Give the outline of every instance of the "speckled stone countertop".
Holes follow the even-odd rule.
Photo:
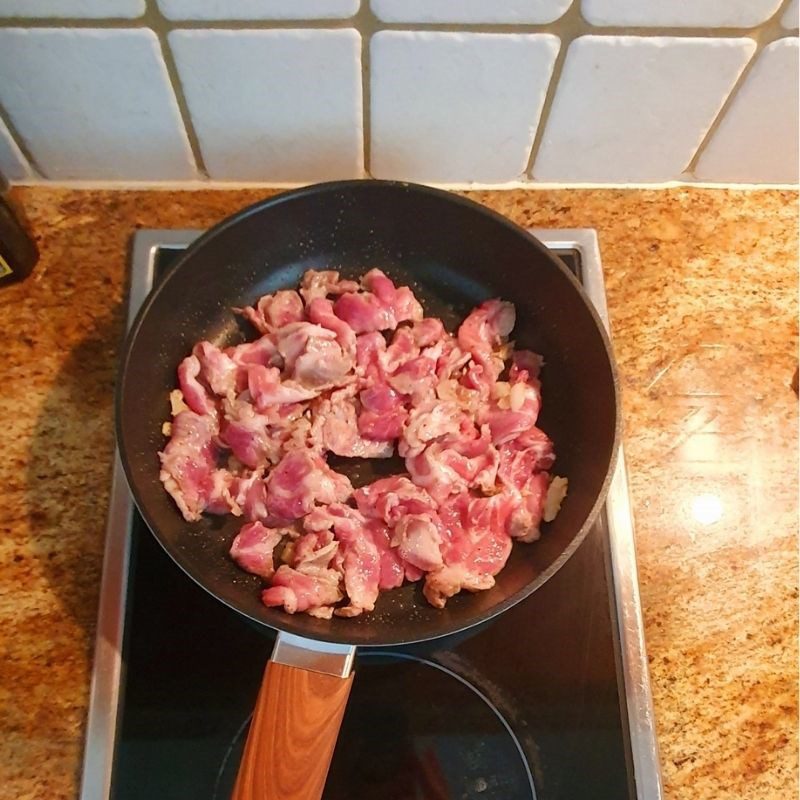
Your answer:
[[[655,706],[667,797],[684,800],[767,800],[797,796],[798,597],[797,506],[798,487],[797,401],[789,386],[797,360],[797,194],[793,192],[673,189],[474,192],[470,196],[528,227],[593,227],[599,230],[615,349],[622,378],[626,449],[635,515],[641,590]],[[16,190],[42,251],[42,259],[29,280],[0,290],[3,355],[0,371],[0,798],[60,798],[77,797],[113,447],[112,394],[123,320],[130,234],[140,227],[204,227],[269,193],[262,191],[82,191],[28,187]]]

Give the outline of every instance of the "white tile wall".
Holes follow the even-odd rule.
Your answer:
[[[543,101],[558,48],[558,39],[549,35],[512,35],[400,32],[383,31],[373,36],[371,50],[371,170],[376,177],[443,182],[478,182],[499,183],[523,177]]]
[[[363,169],[362,113],[360,70],[360,36],[355,30],[174,31],[169,37],[206,167],[211,178],[248,181],[309,181],[360,176]]]
[[[26,29],[0,29],[0,76],[0,102],[48,179],[171,180],[191,179],[196,176],[191,152],[155,34],[148,30]]]
[[[145,0],[0,0],[0,17],[36,17],[111,18],[115,17],[132,18],[141,16],[145,10]]]
[[[0,0],[0,169],[15,180],[196,181],[299,183],[342,177],[388,177],[432,183],[500,186],[548,182],[635,184],[708,181],[784,182],[797,180],[797,87],[798,0]]]
[[[6,126],[0,120],[0,171],[9,181],[18,181],[30,177],[30,171],[26,160],[11,136]]]
[[[798,151],[800,144],[798,128],[800,81],[798,77],[798,39],[784,39],[771,44],[762,52],[733,101],[728,111],[698,162],[696,173],[701,179],[713,181],[797,183],[798,179]]]
[[[584,36],[571,44],[533,170],[534,179],[555,182],[658,182],[677,178],[688,164],[756,45],[749,39],[656,38]]]
[[[793,0],[786,8],[781,18],[781,24],[784,29],[791,30],[797,30],[800,24],[800,2],[797,0]]]
[[[595,25],[604,26],[610,25],[676,27],[752,27],[770,18],[780,7],[782,0],[650,0],[582,0],[581,10],[585,19]]]
[[[205,20],[240,19],[309,19],[344,18],[352,16],[359,8],[360,0],[158,0],[158,4],[164,15],[171,19],[180,20],[200,19]]]
[[[562,16],[573,0],[371,0],[371,8],[382,21],[405,22],[520,23],[548,23]]]

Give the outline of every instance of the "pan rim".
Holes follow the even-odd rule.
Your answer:
[[[290,633],[315,641],[373,648],[387,648],[416,644],[458,634],[485,623],[526,599],[556,574],[580,546],[594,525],[603,506],[617,465],[622,428],[619,377],[609,334],[597,310],[587,296],[580,282],[536,237],[503,215],[469,198],[440,189],[403,181],[358,179],[318,183],[285,192],[255,202],[221,220],[196,239],[176,260],[169,272],[149,294],[137,312],[123,341],[115,394],[115,432],[121,460],[132,497],[141,517],[158,543],[185,575],[218,601],[246,619],[273,631]],[[363,643],[335,633],[311,633],[290,614],[273,623],[247,612],[209,588],[192,570],[188,562],[167,546],[160,536],[133,477],[123,431],[122,414],[127,394],[125,390],[133,346],[150,309],[175,275],[179,275],[185,263],[206,243],[251,216],[270,208],[311,196],[354,189],[367,191],[388,188],[434,197],[449,203],[453,203],[485,216],[525,240],[563,274],[573,285],[594,322],[603,343],[609,369],[614,400],[614,429],[607,471],[594,503],[577,533],[553,563],[518,591],[482,612],[448,626],[443,625],[441,630],[416,636],[391,637],[381,636]]]

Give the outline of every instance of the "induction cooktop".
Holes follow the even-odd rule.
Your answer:
[[[624,459],[621,453],[605,508],[588,536],[565,566],[533,595],[496,619],[466,633],[403,649],[358,650],[353,688],[326,785],[324,800],[661,800],[662,792],[638,591],[632,524]],[[113,480],[80,800],[198,800],[230,797],[250,717],[275,634],[236,615],[189,580],[161,549],[136,511],[117,458]],[[151,288],[201,231],[145,230],[134,234],[131,264],[130,320]],[[603,278],[596,233],[590,229],[532,231],[573,271],[607,324]]]

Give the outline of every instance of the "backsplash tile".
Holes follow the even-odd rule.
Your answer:
[[[361,94],[360,37],[355,29],[334,30],[176,31],[168,36],[208,173],[213,178],[227,180],[291,182],[362,176],[363,172],[362,107]]]
[[[5,124],[0,120],[0,172],[7,180],[14,181],[22,180],[30,176],[30,171],[26,160],[11,136]]]
[[[581,10],[585,19],[595,25],[678,27],[731,27],[748,28],[759,24],[770,18],[780,7],[782,0],[652,0],[648,2],[641,0],[582,0]]]
[[[650,185],[665,182],[797,182],[797,60],[798,0],[207,0],[0,0],[0,121],[0,166],[17,181],[206,182],[303,183],[342,177],[390,177],[436,184],[504,187],[540,183]]]
[[[800,4],[799,0],[793,0],[784,11],[781,18],[781,25],[784,29],[791,30],[796,30],[800,25]]]
[[[794,183],[798,181],[798,150],[800,143],[798,128],[800,81],[798,77],[798,39],[777,40],[763,51],[734,98],[728,111],[698,162],[696,173],[701,179],[713,181]]]
[[[200,20],[283,19],[348,18],[358,11],[360,0],[158,0],[158,4],[163,14],[172,20]]]
[[[661,182],[680,178],[756,45],[751,39],[654,38],[584,36],[572,42],[533,169],[534,179],[555,182]]]
[[[0,81],[0,102],[46,177],[54,179],[155,180],[184,180],[196,177],[193,160],[155,34],[148,30],[34,29],[0,29],[0,75],[14,77]]]
[[[21,17],[106,18],[137,18],[145,12],[145,0],[0,0],[0,17]]]
[[[557,38],[547,35],[497,35],[489,34],[380,32],[373,37],[371,51],[371,172],[375,177],[444,182],[504,182],[520,178],[524,173],[547,86],[559,45]]]
[[[370,0],[372,9],[380,20],[392,22],[420,22],[505,23],[547,23],[560,18],[571,4],[572,0],[417,0],[416,0]]]

